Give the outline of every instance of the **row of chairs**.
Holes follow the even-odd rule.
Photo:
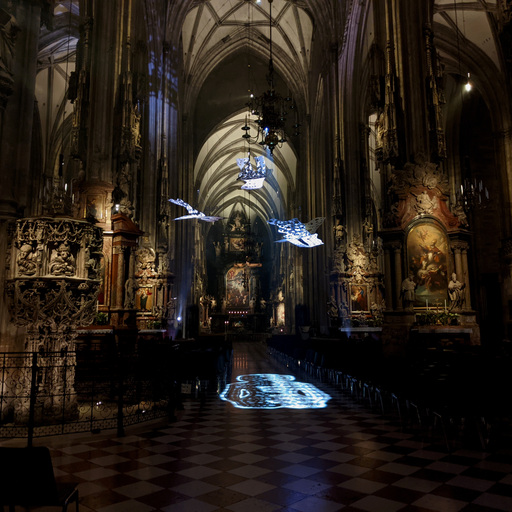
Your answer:
[[[344,370],[327,366],[323,355],[309,349],[300,357],[282,352],[274,347],[269,347],[269,353],[282,364],[296,371],[303,372],[310,377],[337,387],[349,395],[356,401],[383,415],[398,421],[402,429],[410,431],[434,441],[440,441],[449,452],[463,442],[477,442],[482,449],[487,449],[491,440],[492,425],[487,417],[477,411],[471,411],[470,407],[456,407],[457,396],[451,401],[438,399],[443,394],[442,390],[423,389],[420,393],[421,387],[429,383],[424,381],[409,384],[407,390],[393,388],[393,383],[383,384],[374,382],[370,375],[360,376]]]

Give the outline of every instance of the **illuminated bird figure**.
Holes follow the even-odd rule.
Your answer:
[[[278,242],[289,242],[300,247],[311,248],[319,245],[323,245],[323,242],[315,232],[325,219],[325,217],[317,217],[305,224],[304,224],[295,218],[290,220],[284,221],[273,219],[267,220],[268,224],[277,226],[278,232],[284,235],[284,238],[275,241]]]
[[[197,218],[198,219],[207,222],[215,222],[222,219],[224,217],[212,216],[208,216],[203,213],[195,209],[187,203],[180,199],[168,199],[172,203],[186,208],[188,212],[188,215],[181,216],[174,219],[175,220],[181,220]]]
[[[237,164],[240,168],[240,172],[237,178],[245,182],[241,189],[248,190],[258,189],[261,188],[266,177],[266,168],[265,161],[263,156],[255,157],[254,159],[256,163],[256,169],[255,171],[250,161],[250,152],[248,157],[237,159]]]

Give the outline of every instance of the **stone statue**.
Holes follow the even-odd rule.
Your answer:
[[[131,134],[132,140],[131,138],[132,147],[135,149],[140,146],[141,139],[140,128],[141,114],[139,113],[138,106],[135,106],[131,113],[130,126],[131,130]]]
[[[13,68],[14,52],[17,35],[20,29],[16,22],[15,18],[6,11],[0,8],[0,74],[9,77],[9,78],[13,76]]]
[[[370,218],[366,217],[362,225],[364,232],[366,238],[370,237],[373,233],[373,225],[371,222]]]
[[[339,219],[335,219],[335,224],[333,227],[336,243],[340,243],[342,241],[344,234],[346,230]]]
[[[375,123],[376,141],[376,148],[382,149],[384,145],[385,130],[385,115],[383,110],[379,115]]]
[[[17,259],[18,269],[19,274],[25,276],[33,276],[36,272],[36,263],[34,260],[36,256],[31,245],[29,244],[23,244],[20,249]]]
[[[84,253],[85,266],[87,273],[88,278],[93,278],[93,279],[97,277],[97,261],[93,258],[91,256],[90,249],[86,246]]]
[[[53,252],[50,262],[50,273],[57,276],[70,276],[75,275],[75,261],[67,244],[63,243]]]
[[[457,203],[452,210],[452,212],[454,215],[458,220],[461,227],[465,228],[469,227],[468,219],[463,207],[461,203]]]
[[[327,313],[329,317],[333,320],[337,319],[339,315],[339,313],[338,308],[336,300],[334,296],[332,296],[328,302],[327,305],[328,305],[328,309]]]
[[[131,277],[125,282],[125,286],[124,309],[133,309],[135,306],[135,291],[137,287],[135,279]]]
[[[413,306],[416,298],[415,291],[417,287],[417,283],[414,282],[413,274],[409,273],[408,277],[403,280],[401,287],[401,292],[400,296],[401,296],[403,300],[403,304],[405,309],[411,309]]]
[[[452,273],[451,279],[448,285],[448,292],[451,302],[451,309],[456,308],[461,308],[465,300],[464,291],[466,285],[457,280],[456,273]]]

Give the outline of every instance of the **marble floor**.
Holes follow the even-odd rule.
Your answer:
[[[115,432],[36,439],[34,444],[44,444],[50,447],[57,478],[79,482],[80,512],[200,512],[227,511],[238,512],[269,511],[311,512],[358,511],[383,512],[405,511],[474,512],[512,510],[512,451],[507,449],[485,452],[479,449],[460,448],[448,453],[441,441],[402,428],[397,418],[384,416],[354,401],[350,395],[333,386],[296,375],[297,381],[308,382],[331,397],[324,408],[292,408],[250,409],[240,408],[210,392],[203,403],[194,397],[187,398],[176,422],[168,424],[155,423],[128,429],[124,437],[116,437]],[[291,374],[288,369],[269,356],[264,345],[256,342],[239,342],[234,344],[232,381],[239,375],[262,373]],[[244,390],[233,394],[255,405]],[[298,394],[302,400],[311,393],[304,387]],[[1,444],[14,444],[4,440]]]

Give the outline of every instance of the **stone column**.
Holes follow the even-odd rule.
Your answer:
[[[472,310],[471,300],[470,285],[469,273],[468,258],[468,246],[469,245],[465,244],[462,249],[462,268],[463,274],[465,281],[466,286],[465,289],[465,300],[463,309],[468,310]]]
[[[116,278],[115,287],[115,293],[113,306],[121,309],[123,308],[124,286],[124,273],[125,275],[124,266],[124,252],[122,246],[116,246],[113,248],[114,260],[114,270]]]
[[[454,261],[455,267],[454,271],[457,275],[458,278],[463,280],[463,282],[466,282],[466,280],[467,276],[463,274],[462,260],[461,255],[462,245],[458,243],[452,245],[454,256]]]
[[[451,243],[454,257],[454,271],[456,274],[458,280],[465,284],[463,310],[471,310],[470,285],[468,261],[467,256],[468,244],[463,241],[455,241]]]
[[[501,278],[503,283],[501,289],[503,304],[508,304],[512,299],[512,238],[507,238],[502,240],[501,245],[502,245],[501,254],[502,266],[501,264],[502,274]],[[503,323],[506,327],[507,336],[512,330],[512,315],[508,308],[502,308]]]
[[[74,387],[75,346],[76,328],[88,325],[93,321],[100,284],[99,272],[102,242],[102,230],[86,221],[60,217],[31,217],[17,220],[10,231],[8,248],[9,262],[6,271],[5,292],[11,324],[26,327],[25,350],[38,354],[37,364],[41,370],[36,408],[38,422],[51,422],[55,413],[74,417],[78,412]],[[17,371],[19,375],[12,391],[7,390],[6,396],[29,395],[31,363],[27,358]],[[13,403],[7,403],[5,409],[14,408],[15,421],[26,421],[28,410],[22,399]]]
[[[388,245],[384,250],[384,263],[385,267],[384,276],[385,294],[386,308],[389,310],[393,309],[393,300],[391,274],[391,251]]]
[[[6,55],[0,55],[0,111],[2,111],[0,133],[0,168],[6,172],[0,172],[0,217],[14,218],[18,216],[18,209],[25,207],[30,199],[27,193],[32,189],[26,185],[32,182],[29,178],[36,70],[37,66],[38,40],[40,29],[41,7],[42,2],[34,0],[20,0],[14,3],[15,7],[5,0],[0,0],[3,18],[11,18],[3,24],[0,36],[6,49]]]
[[[394,253],[395,280],[394,297],[397,310],[401,310],[402,306],[400,302],[400,295],[402,279],[402,274],[401,245],[399,242],[395,242],[392,246]]]
[[[9,235],[8,221],[19,217],[20,212],[28,203],[32,180],[29,175],[33,117],[35,98],[35,84],[42,1],[33,0],[19,0],[15,2],[0,0],[1,24],[0,38],[6,52],[0,58],[0,261],[5,262],[8,257],[7,239]],[[19,343],[23,343],[22,337],[17,337],[17,327],[10,322],[4,292],[0,296],[0,347],[4,350],[16,350]],[[0,266],[0,283],[4,284],[5,274],[5,264]]]

